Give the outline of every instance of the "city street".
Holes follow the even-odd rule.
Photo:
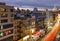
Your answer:
[[[53,30],[46,35],[44,35],[46,36],[41,39],[43,40],[37,40],[40,41],[52,41],[59,30],[60,28],[59,29],[60,25],[58,21],[53,28]]]
[[[60,1],[58,0],[0,0],[0,41],[60,41]]]

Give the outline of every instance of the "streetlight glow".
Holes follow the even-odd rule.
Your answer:
[[[58,14],[58,18],[60,19],[60,14]]]

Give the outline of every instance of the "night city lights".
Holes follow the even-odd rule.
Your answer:
[[[60,0],[0,0],[0,41],[60,41]]]

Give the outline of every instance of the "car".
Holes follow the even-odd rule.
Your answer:
[[[42,38],[45,34],[45,31],[46,30],[42,29],[40,31],[40,35]]]

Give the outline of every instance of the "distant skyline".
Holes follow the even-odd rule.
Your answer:
[[[11,5],[16,7],[29,8],[33,8],[37,7],[38,8],[42,7],[43,9],[43,7],[46,8],[52,8],[55,4],[55,6],[60,8],[60,0],[0,0],[0,2],[4,2],[8,5]]]

